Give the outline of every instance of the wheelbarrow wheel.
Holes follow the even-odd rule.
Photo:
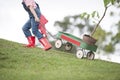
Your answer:
[[[71,43],[67,42],[65,45],[65,49],[66,51],[70,51],[72,49],[73,45]]]
[[[87,53],[87,59],[92,60],[94,59],[95,55],[92,51],[91,51]]]
[[[78,50],[76,54],[76,57],[82,59],[84,55],[84,52],[82,50]]]
[[[62,46],[62,41],[63,40],[59,39],[55,41],[55,47],[57,48],[61,48]]]

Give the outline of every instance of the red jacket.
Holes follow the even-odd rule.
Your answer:
[[[45,35],[46,36],[47,36],[46,31],[45,24],[49,21],[42,15],[41,14],[40,19],[39,29],[43,35],[44,33]]]

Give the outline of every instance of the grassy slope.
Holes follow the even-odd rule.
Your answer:
[[[94,60],[78,59],[72,54],[67,53],[53,50],[45,51],[39,48],[33,48],[31,49],[25,48],[20,44],[13,42],[0,39],[0,80],[120,80],[120,64],[114,63],[98,60]]]

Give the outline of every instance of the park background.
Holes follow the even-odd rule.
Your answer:
[[[91,13],[94,11],[98,11],[100,15],[101,16],[102,16],[104,9],[104,5],[102,0],[36,0],[40,6],[42,14],[44,14],[46,18],[47,18],[49,22],[46,25],[47,30],[52,34],[55,35],[59,30],[54,25],[55,21],[59,21],[63,19],[66,16],[70,15],[74,15],[79,14],[84,12]],[[24,10],[21,4],[22,0],[5,0],[1,0],[0,3],[0,22],[0,38],[9,40],[14,41],[20,43],[27,43],[27,40],[26,40],[22,31],[22,27],[28,18],[28,15]],[[111,18],[109,15],[110,11],[115,11],[117,15],[118,13],[119,15],[120,10],[113,6],[111,6],[108,10],[106,15],[104,19],[103,20],[100,25],[104,25],[105,26],[101,28],[107,31],[111,31],[115,32],[114,35],[117,31],[117,28],[115,27],[110,27],[119,20],[119,18],[118,16],[114,16],[114,18]],[[119,48],[120,46],[117,46],[118,50],[118,51],[113,54],[106,55],[100,54],[98,55],[102,57],[100,58],[106,60],[120,63],[120,59]],[[75,33],[73,34],[77,36],[80,37],[78,36],[82,36]]]

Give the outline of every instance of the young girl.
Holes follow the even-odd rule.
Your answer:
[[[42,32],[41,34],[38,28],[40,22],[40,18],[41,14],[39,6],[34,0],[23,0],[22,3],[22,4],[24,8],[27,12],[29,16],[29,19],[25,24],[22,29],[29,43],[29,44],[25,46],[27,47],[34,47],[35,45],[35,37],[33,36],[32,35],[30,31],[30,29],[32,29],[32,33],[37,37],[40,43],[44,46],[44,50],[47,50],[51,48],[52,47],[50,43],[49,43],[45,37],[44,38]]]

